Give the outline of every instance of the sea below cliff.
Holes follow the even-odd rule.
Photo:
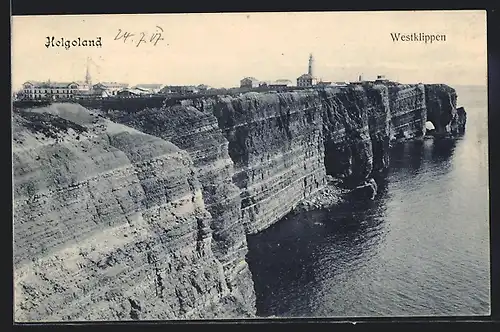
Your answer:
[[[458,139],[423,139],[396,144],[390,150],[389,172],[378,179],[378,193],[374,201],[362,200],[340,203],[329,208],[290,215],[261,233],[248,237],[248,260],[254,281],[257,301],[257,315],[263,317],[341,317],[490,315],[489,223],[487,141],[487,87],[473,87],[457,86],[458,103],[467,109],[468,121],[466,134]]]

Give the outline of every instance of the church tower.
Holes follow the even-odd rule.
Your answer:
[[[309,59],[308,70],[308,74],[314,77],[313,70],[313,63],[314,61],[313,56],[314,55],[310,54]]]
[[[90,89],[92,86],[92,81],[90,73],[90,58],[87,58],[87,66],[85,80],[86,83],[89,87]]]

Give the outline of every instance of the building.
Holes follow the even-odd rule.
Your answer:
[[[146,90],[153,94],[158,93],[159,93],[164,86],[164,84],[156,84],[152,83],[150,84],[138,84],[133,87],[135,89],[143,90],[146,91]]]
[[[377,83],[388,82],[388,79],[386,79],[385,75],[377,75],[377,77],[375,81]]]
[[[199,92],[198,88],[194,86],[165,86],[160,92],[160,93],[165,94],[194,94]]]
[[[321,81],[317,82],[316,86],[322,87],[331,86],[332,84],[332,82],[328,81]]]
[[[89,56],[87,59],[87,63],[85,79],[85,83],[89,86],[89,90],[91,90],[92,84],[92,80],[90,72],[90,64],[91,60]]]
[[[30,81],[23,83],[22,96],[23,99],[40,100],[72,99],[82,93],[86,93],[90,90],[90,86],[87,83],[79,81],[71,82],[51,82],[50,80],[45,82]]]
[[[269,87],[272,88],[283,88],[288,87],[293,85],[292,81],[285,79],[279,79],[275,81],[269,83]]]
[[[150,90],[142,88],[124,88],[126,89],[119,90],[116,94],[117,96],[122,97],[137,97],[151,95],[152,93]]]
[[[143,94],[148,94],[150,95],[155,93],[154,90],[149,89],[142,87],[138,87],[136,86],[132,88],[128,88],[118,91],[117,95],[120,91],[131,91],[135,93],[145,95]]]
[[[87,68],[85,77],[85,81],[57,82],[53,82],[49,80],[45,81],[28,81],[24,83],[17,97],[18,99],[37,100],[47,100],[70,99],[84,95],[88,95],[92,88],[90,71],[89,70],[89,65],[90,57],[87,60]]]
[[[313,68],[314,64],[314,59],[312,54],[311,53],[309,57],[308,68],[308,73],[302,75],[297,78],[297,86],[300,87],[311,87],[317,84],[317,80],[314,76]]]
[[[365,81],[363,76],[364,75],[360,74],[357,81],[352,81],[347,83],[357,85],[362,85],[368,82],[366,81]]]
[[[312,75],[308,74],[303,74],[297,78],[297,86],[300,87],[311,87],[315,85],[316,85],[316,80]]]
[[[243,88],[255,88],[260,86],[261,82],[255,78],[253,77],[246,77],[241,80],[240,81],[240,87]]]
[[[79,91],[77,95],[74,96],[78,98],[79,99],[91,99],[96,97],[96,96],[92,90],[92,89],[87,90],[89,91]]]
[[[111,82],[102,82],[95,84],[92,88],[94,94],[100,96],[105,97],[116,96],[118,91],[128,88],[129,84],[125,83]]]

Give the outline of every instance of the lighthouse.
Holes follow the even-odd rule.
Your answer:
[[[312,54],[311,53],[309,57],[308,70],[308,74],[312,77],[314,77],[313,70],[314,59]]]
[[[314,62],[312,52],[309,57],[308,67],[308,71],[307,74],[303,74],[297,78],[297,86],[300,87],[311,87],[315,85],[316,85],[316,79],[314,76],[313,68]]]

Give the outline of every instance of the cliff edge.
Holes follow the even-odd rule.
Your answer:
[[[388,168],[390,145],[398,140],[425,136],[425,122],[432,121],[439,132],[454,135],[465,131],[466,112],[462,108],[456,109],[456,90],[444,85],[371,84],[367,85],[276,93],[248,93],[237,96],[219,96],[177,101],[144,99],[100,101],[98,105],[58,104],[13,112],[14,225],[15,321],[235,318],[255,316],[255,296],[251,272],[246,261],[247,247],[246,236],[263,230],[278,221],[302,201],[326,187],[328,176],[334,176],[346,189],[377,188],[373,177]]]

